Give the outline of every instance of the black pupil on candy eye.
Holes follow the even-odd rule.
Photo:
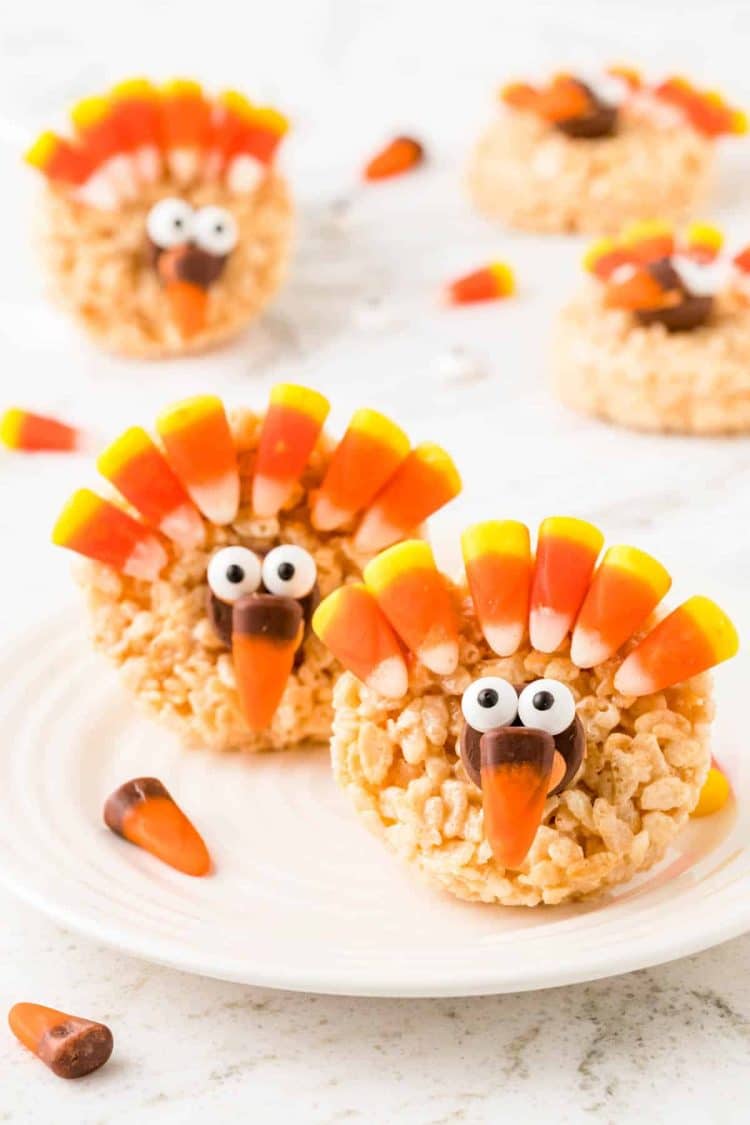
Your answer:
[[[238,564],[231,564],[227,567],[226,574],[226,579],[231,583],[238,584],[244,580],[245,573],[242,567]]]
[[[285,561],[278,565],[277,574],[282,581],[289,581],[294,577],[295,569],[291,562]]]
[[[214,232],[217,234],[221,234],[224,232],[224,228],[223,223],[219,222],[214,225]]]
[[[498,693],[495,689],[489,688],[484,688],[477,694],[477,701],[480,707],[488,709],[493,707],[498,703],[499,697]]]
[[[544,711],[551,709],[555,702],[553,694],[548,691],[544,690],[536,693],[533,698],[532,703],[535,710]]]

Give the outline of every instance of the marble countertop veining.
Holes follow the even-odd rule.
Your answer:
[[[568,414],[545,389],[549,327],[560,299],[577,283],[582,240],[525,238],[490,227],[471,213],[460,188],[460,172],[468,142],[488,111],[493,90],[502,76],[561,62],[629,57],[662,70],[667,42],[676,68],[749,95],[746,49],[750,12],[739,0],[714,3],[568,0],[564,5],[327,0],[169,4],[135,0],[118,10],[80,0],[27,0],[0,13],[0,183],[7,268],[0,273],[1,398],[59,412],[107,434],[125,422],[148,421],[163,402],[210,386],[231,400],[260,404],[278,378],[308,380],[332,396],[335,427],[365,400],[395,413],[415,437],[443,441],[459,459],[465,481],[461,522],[501,512],[533,523],[553,510],[573,511],[604,523],[612,539],[636,538],[679,573],[686,568],[723,590],[744,583],[750,562],[750,442],[658,438],[626,433]],[[103,1071],[80,1083],[62,1084],[0,1030],[0,1122],[113,1123],[355,1122],[424,1125],[459,1122],[745,1122],[750,1116],[750,935],[681,962],[611,980],[533,994],[439,1001],[362,1000],[276,993],[190,977],[120,955],[65,932],[0,890],[0,1012],[19,999],[38,999],[105,1020],[116,1031],[116,1055]],[[125,73],[137,71],[197,73],[209,82],[233,83],[287,105],[299,125],[286,161],[300,204],[296,255],[288,285],[264,320],[238,344],[202,359],[138,366],[95,353],[45,301],[27,237],[32,181],[19,167],[18,148],[31,132],[57,119],[61,105]],[[6,629],[22,627],[28,598],[54,608],[70,595],[69,560],[49,550],[46,531],[63,498],[92,472],[81,458],[21,460],[0,458],[0,585]],[[436,300],[441,281],[495,256],[509,259],[518,271],[519,297],[501,306],[446,312]],[[382,136],[409,127],[427,140],[431,165],[407,180],[367,191],[355,185],[360,160]],[[750,238],[746,200],[749,146],[725,146],[715,214],[737,240]],[[451,378],[452,350],[463,352],[474,378]]]

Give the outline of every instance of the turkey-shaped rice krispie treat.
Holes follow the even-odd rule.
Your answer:
[[[85,489],[73,494],[54,528],[53,541],[87,557],[79,579],[87,597],[95,646],[120,667],[125,681],[140,702],[172,725],[188,744],[251,751],[282,748],[330,735],[332,685],[340,668],[308,628],[320,596],[360,575],[362,564],[379,549],[419,530],[424,521],[460,491],[460,480],[450,457],[429,441],[411,448],[405,433],[388,418],[368,408],[356,411],[342,440],[337,445],[321,430],[330,405],[318,392],[288,383],[275,386],[264,417],[242,409],[228,419],[221,401],[213,396],[196,397],[169,407],[156,420],[156,442],[141,428],[130,428],[99,456],[98,469],[123,498],[111,501]]]
[[[123,82],[105,95],[83,99],[71,112],[73,134],[70,139],[45,131],[27,153],[27,160],[48,179],[40,205],[39,245],[53,295],[100,345],[122,354],[151,358],[207,349],[244,328],[278,290],[284,276],[292,228],[292,208],[287,184],[273,163],[288,123],[276,110],[252,104],[233,90],[212,98],[194,81],[175,80],[159,88],[142,79]]]
[[[670,225],[659,221],[635,224],[616,239],[604,239],[592,247],[584,261],[591,280],[563,310],[559,318],[553,350],[556,392],[565,403],[580,411],[639,429],[701,434],[750,432],[750,248],[732,258],[722,253],[722,232],[705,224],[692,224],[679,239]]]
[[[478,143],[469,171],[469,188],[479,210],[514,227],[541,232],[613,232],[632,221],[657,215],[683,221],[707,195],[717,138],[746,131],[746,117],[716,93],[698,90],[688,79],[673,77],[649,86],[635,70],[615,66],[592,75],[558,74],[541,86],[519,81],[503,88],[500,95],[501,113]]]
[[[592,894],[622,882],[659,861],[696,804],[710,765],[709,726],[714,711],[708,669],[736,653],[738,637],[726,615],[706,597],[693,597],[662,618],[657,608],[671,581],[660,563],[635,547],[612,546],[595,566],[604,540],[598,529],[579,519],[555,517],[542,522],[534,561],[527,527],[515,521],[490,521],[467,528],[462,543],[467,577],[458,586],[438,571],[427,543],[406,541],[379,554],[364,568],[364,582],[345,586],[322,601],[313,618],[313,629],[348,670],[335,687],[332,754],[335,777],[367,825],[397,854],[439,885],[461,898],[508,905],[556,903]]]

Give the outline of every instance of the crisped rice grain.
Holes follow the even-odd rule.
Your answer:
[[[272,171],[251,196],[232,195],[221,184],[203,184],[185,190],[167,182],[143,189],[139,199],[114,212],[101,211],[74,201],[66,191],[51,186],[44,189],[40,206],[38,238],[40,253],[50,281],[50,293],[106,350],[138,357],[151,358],[202,351],[238,333],[255,317],[280,287],[285,273],[292,230],[292,208],[286,182]],[[229,209],[238,224],[239,240],[220,279],[209,290],[208,321],[205,330],[188,341],[183,340],[169,317],[164,291],[146,253],[146,216],[153,203],[164,196],[177,194],[196,207],[211,203]]]
[[[464,591],[456,593],[462,616],[460,667],[454,676],[440,678],[415,663],[406,700],[387,702],[346,672],[336,684],[332,755],[335,778],[365,823],[401,858],[414,864],[428,879],[461,898],[505,905],[553,904],[592,895],[624,881],[660,860],[694,807],[710,764],[708,727],[714,711],[708,674],[652,696],[635,699],[615,693],[611,682],[621,660],[616,657],[592,670],[580,670],[570,662],[567,647],[551,657],[524,646],[512,657],[500,658],[491,654],[479,632]],[[574,693],[587,740],[586,759],[572,787],[547,800],[543,819],[527,858],[518,870],[503,869],[495,860],[484,834],[481,791],[468,780],[457,747],[463,720],[459,701],[464,686],[480,675],[499,675],[517,684],[547,675],[564,680]]]
[[[620,128],[614,136],[591,140],[571,139],[528,112],[505,109],[480,140],[469,167],[468,186],[478,208],[491,218],[500,218],[513,227],[540,232],[566,232],[615,233],[631,220],[657,217],[678,222],[688,217],[708,194],[714,144],[686,125],[659,126],[623,110]]]
[[[554,339],[552,356],[554,387],[561,400],[578,411],[641,430],[702,434],[747,433],[750,429],[750,307],[739,293],[726,292],[716,297],[714,312],[709,323],[690,332],[670,334],[659,324],[642,328],[629,313],[603,307],[602,287],[591,281],[560,313]]]
[[[86,592],[95,646],[120,668],[123,680],[143,706],[173,727],[188,745],[253,751],[285,748],[311,740],[327,740],[330,735],[333,681],[341,668],[312,633],[304,642],[304,660],[291,676],[269,730],[251,734],[241,714],[231,655],[215,635],[206,615],[206,568],[213,550],[234,543],[265,550],[281,541],[304,546],[316,559],[320,589],[323,596],[360,573],[365,560],[355,552],[348,532],[320,535],[309,525],[307,492],[319,485],[330,458],[330,442],[324,437],[320,441],[291,500],[276,519],[255,520],[247,507],[260,419],[247,410],[235,411],[231,419],[241,470],[243,508],[229,528],[207,524],[207,543],[191,552],[169,547],[169,563],[156,582],[149,583],[117,574],[107,566],[86,562],[80,568],[80,582]],[[371,756],[376,774],[382,755],[382,747],[374,745]],[[363,740],[376,741],[367,733]]]

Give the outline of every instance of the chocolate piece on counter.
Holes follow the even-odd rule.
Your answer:
[[[299,601],[283,596],[255,593],[241,599],[233,605],[233,634],[257,637],[263,636],[283,642],[292,640],[298,635],[303,611]]]
[[[548,795],[556,795],[564,790],[572,782],[578,771],[585,755],[586,747],[586,738],[584,729],[580,719],[577,715],[572,724],[564,731],[554,737],[555,748],[564,758],[566,765],[566,772],[561,780]]]
[[[82,1077],[101,1067],[111,1056],[114,1044],[112,1033],[105,1025],[78,1017],[35,1003],[24,1002],[15,1004],[8,1014],[9,1026],[18,1039],[58,1076],[67,1079],[74,1079]]]
[[[207,593],[206,605],[208,618],[218,638],[229,648],[231,647],[233,605],[222,601],[214,595],[209,587]]]
[[[482,734],[480,741],[481,764],[482,770],[503,766],[518,765],[528,765],[537,770],[541,776],[551,773],[555,751],[555,741],[552,735],[542,730],[520,726],[512,726],[499,728]]]
[[[576,80],[578,86],[585,91],[590,103],[590,109],[587,113],[555,122],[555,127],[569,137],[576,139],[595,139],[614,135],[617,129],[618,119],[618,108],[601,101],[586,83]]]
[[[104,821],[108,828],[117,834],[124,837],[123,822],[126,814],[135,806],[147,800],[158,798],[171,800],[170,795],[162,783],[156,778],[143,777],[131,780],[121,786],[110,795],[105,804],[103,815]]]

